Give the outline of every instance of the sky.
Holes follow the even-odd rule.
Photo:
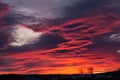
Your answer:
[[[120,0],[98,0],[100,1],[92,0],[36,0],[31,0],[27,1],[23,0],[0,0],[0,74],[7,74],[11,73],[18,74],[74,74],[89,73],[89,69],[92,67],[94,73],[101,73],[118,70],[120,67],[120,13],[119,8],[120,10],[120,6],[119,4]]]

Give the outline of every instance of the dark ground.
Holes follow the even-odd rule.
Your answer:
[[[0,75],[0,80],[120,80],[120,71],[116,71],[114,72],[110,72],[101,74],[89,75],[88,74],[84,75],[78,75],[80,74],[72,75],[56,75],[58,74],[54,75],[24,75],[12,74]]]

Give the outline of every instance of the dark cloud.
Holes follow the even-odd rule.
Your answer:
[[[55,48],[61,43],[66,42],[69,40],[65,40],[63,37],[56,34],[46,34],[42,35],[39,39],[39,41],[35,44],[27,45],[20,47],[18,47],[8,46],[8,48],[4,50],[1,51],[3,52],[7,52],[5,53],[12,52],[14,53],[19,52],[17,53],[21,52],[30,51],[40,49],[38,50],[42,50],[46,49],[44,50]],[[2,41],[1,46],[3,43]],[[5,40],[1,40],[4,41],[5,41]],[[7,40],[9,39],[5,39]]]
[[[9,35],[5,33],[3,32],[5,31],[1,31],[0,34],[1,34],[0,37],[0,50],[5,50],[3,49],[7,48],[7,44],[10,42],[9,39]]]
[[[73,50],[59,50],[55,51],[55,53],[65,53],[75,51]]]
[[[22,19],[22,16],[18,14],[18,15],[13,14],[9,14],[3,18],[4,21],[4,25],[8,25],[11,26],[19,24],[21,24],[21,21],[25,19]]]
[[[29,58],[19,59],[6,58],[2,58],[1,56],[0,63],[0,67],[4,66],[8,67],[12,67],[17,66],[16,64],[17,62],[21,62],[29,60]]]
[[[42,48],[53,48],[57,47],[60,43],[66,42],[67,40],[63,38],[63,37],[56,34],[46,34],[40,37],[40,42],[35,45],[38,46]]]
[[[0,59],[0,66],[7,66],[11,64],[12,64],[11,59]]]
[[[97,12],[97,9],[99,11],[100,10],[106,7],[104,6],[106,5],[108,1],[106,0],[102,0],[98,1],[94,0],[89,1],[91,0],[85,0],[83,1],[81,3],[81,1],[77,3],[73,6],[67,8],[66,11],[66,17],[69,18],[76,18],[89,15],[94,14],[98,13]]]
[[[43,22],[39,19],[38,19],[32,15],[25,15],[20,12],[18,13],[10,13],[3,18],[4,24],[5,25],[13,26],[19,24],[23,24],[31,26],[40,24]]]

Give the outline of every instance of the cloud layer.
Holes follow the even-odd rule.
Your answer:
[[[74,5],[74,3],[75,3],[79,0],[73,0],[75,1],[71,0],[67,1],[63,0],[29,0],[29,3],[28,1],[20,0],[2,0],[2,2],[9,4],[13,7],[13,11],[23,12],[23,14],[28,15],[32,15],[30,14],[37,16],[41,18],[60,18],[65,15],[64,14],[63,12],[62,12],[65,7],[68,7]]]
[[[88,73],[87,69],[90,67],[94,67],[94,73],[96,73],[116,70],[116,69],[120,68],[120,64],[119,66],[120,61],[119,57],[120,57],[119,51],[120,45],[119,41],[110,40],[113,39],[119,38],[120,23],[119,6],[118,4],[119,0],[115,1],[105,1],[101,0],[99,5],[94,5],[99,3],[94,0],[92,1],[84,0],[86,1],[80,1],[79,3],[75,3],[72,1],[69,2],[61,0],[62,1],[55,0],[51,0],[50,2],[47,0],[39,0],[38,3],[35,2],[31,5],[33,1],[31,0],[27,3],[23,3],[24,1],[23,0],[19,1],[15,0],[16,1],[11,2],[11,0],[4,0],[5,3],[9,3],[9,5],[8,5],[1,3],[0,6],[0,14],[1,12],[0,18],[1,22],[0,23],[0,34],[1,32],[0,39],[0,74],[16,73],[19,74],[73,74],[80,73],[80,70],[83,69],[84,73]],[[11,22],[5,20],[13,19],[12,18],[14,17],[8,18],[9,13],[10,14],[11,14],[10,9],[10,5],[13,6],[11,5],[17,6],[13,9],[16,9],[21,10],[22,7],[34,10],[38,12],[43,12],[39,14],[43,17],[48,18],[54,18],[54,20],[48,19],[44,22],[48,22],[45,28],[39,24],[34,26],[24,24],[24,23],[19,22],[16,24],[11,26],[11,24],[6,24]],[[27,31],[21,30],[25,32],[14,31],[16,25],[22,25],[22,27],[18,27],[16,28],[20,28],[24,27],[26,30],[30,30],[34,33],[43,33],[43,35],[39,37],[41,38],[34,39],[38,41],[29,45],[28,45],[20,47],[14,47],[7,45],[11,43],[14,37],[10,33],[14,34],[19,32],[25,39],[27,38],[23,35],[27,33]],[[63,15],[61,12],[62,10],[64,14],[70,14],[66,16],[65,16],[60,19],[57,18],[62,16],[59,15]],[[55,12],[60,12],[59,14],[54,16],[53,13]],[[49,8],[46,4],[50,5],[54,5],[50,7],[50,11],[49,13]],[[44,10],[48,10],[48,13],[43,14]],[[22,4],[22,6],[16,3],[18,2]],[[53,23],[55,24],[49,24],[49,21]],[[43,5],[38,5],[39,2],[41,4]],[[110,35],[112,35],[112,38],[110,38]],[[37,7],[41,7],[39,11],[39,8]],[[78,10],[78,13],[75,12]],[[27,37],[30,36],[29,34]],[[37,8],[37,10],[34,9]],[[59,23],[56,22],[58,21]]]

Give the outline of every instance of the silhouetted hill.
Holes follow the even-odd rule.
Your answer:
[[[90,74],[86,74],[80,75],[81,74],[67,75],[56,75],[58,74],[54,75],[34,75],[36,74],[32,75],[27,75],[13,74],[0,75],[0,80],[120,80],[120,71],[113,71],[115,72],[110,72],[98,74],[93,74],[95,75]]]

